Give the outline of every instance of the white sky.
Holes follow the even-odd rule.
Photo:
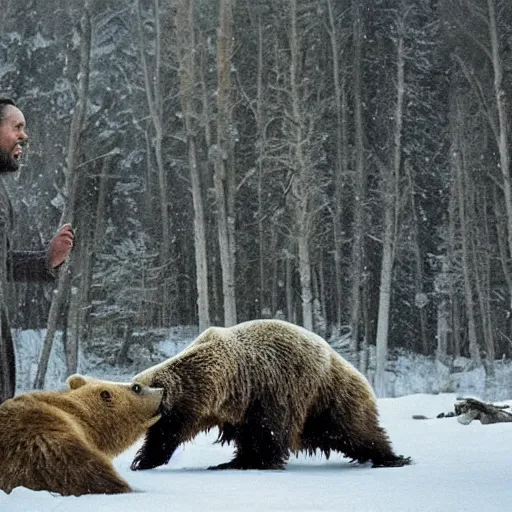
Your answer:
[[[350,464],[347,460],[335,455],[327,462],[323,457],[291,459],[285,471],[207,471],[207,466],[230,460],[232,448],[212,444],[217,432],[198,436],[195,441],[179,448],[167,466],[148,471],[132,472],[129,467],[137,445],[115,459],[115,467],[138,492],[124,495],[68,497],[18,488],[8,495],[0,491],[0,512],[128,512],[132,511],[169,512],[249,512],[322,511],[327,512],[408,511],[415,512],[512,511],[512,422],[483,426],[476,420],[468,426],[460,425],[455,418],[423,420],[411,420],[412,414],[423,414],[430,417],[453,409],[455,394],[417,395],[379,400],[382,424],[387,429],[397,453],[414,457],[415,464],[404,468],[379,468]]]

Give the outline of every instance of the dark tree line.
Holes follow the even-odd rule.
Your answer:
[[[21,327],[46,326],[51,302],[72,347],[85,342],[99,329],[113,333],[118,326],[140,329],[181,324],[230,324],[256,317],[281,317],[334,337],[348,333],[362,369],[367,369],[369,347],[377,345],[377,374],[382,371],[389,347],[401,347],[447,359],[461,354],[483,362],[492,376],[494,359],[512,354],[512,199],[510,157],[512,6],[507,0],[281,0],[120,0],[112,6],[92,1],[32,0],[21,13],[13,0],[1,0],[0,89],[16,98],[27,116],[31,139],[26,168],[10,184],[18,210],[17,244],[26,246],[49,236],[65,211],[72,211],[78,242],[58,306],[52,290],[21,286],[13,290],[13,313]],[[76,113],[85,100],[84,118],[79,124]],[[87,62],[83,50],[90,36]]]

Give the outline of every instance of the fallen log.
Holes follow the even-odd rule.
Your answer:
[[[470,424],[474,420],[478,420],[483,424],[490,424],[504,422],[512,422],[512,413],[504,411],[510,407],[507,405],[497,405],[485,402],[472,398],[460,398],[454,405],[454,412],[442,413],[438,414],[436,418],[444,418],[456,416],[459,423],[466,425]],[[423,415],[413,415],[412,418],[418,420],[431,419]]]
[[[462,424],[468,424],[477,419],[483,424],[490,424],[504,422],[512,422],[512,414],[504,410],[509,407],[484,402],[471,398],[465,398],[457,402],[454,407],[457,420]]]

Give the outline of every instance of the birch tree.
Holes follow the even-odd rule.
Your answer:
[[[202,190],[200,165],[198,161],[197,146],[198,129],[197,122],[201,115],[197,110],[200,102],[197,96],[198,80],[196,69],[196,63],[197,47],[195,35],[195,3],[191,0],[180,0],[177,4],[176,22],[177,48],[180,82],[180,91],[181,105],[183,112],[188,152],[188,161],[193,205],[194,209],[194,238],[197,298],[199,329],[200,333],[210,325],[206,231],[203,204],[204,200]]]
[[[350,305],[351,349],[353,353],[358,354],[360,349],[360,329],[362,321],[362,295],[364,280],[363,273],[365,265],[365,244],[367,185],[367,172],[365,164],[363,102],[363,83],[362,79],[363,65],[363,45],[364,35],[362,11],[360,3],[356,1],[352,5],[352,36],[353,56],[352,81],[354,117],[354,172],[355,176],[352,239],[351,264],[350,270],[351,284]],[[366,359],[365,354],[368,341],[365,337],[363,344],[363,353],[359,368],[364,372],[366,371]]]
[[[257,65],[257,77],[256,106],[253,111],[255,118],[257,134],[258,134],[260,153],[257,158],[258,186],[258,225],[259,247],[259,281],[260,291],[259,295],[260,317],[267,306],[271,306],[272,313],[276,312],[275,300],[270,299],[270,304],[267,303],[266,297],[267,283],[268,281],[266,267],[265,241],[265,235],[266,219],[268,225],[268,215],[265,211],[264,192],[264,184],[266,175],[264,167],[266,148],[264,99],[265,95],[263,79],[264,73],[264,34],[261,16],[258,16],[258,42]],[[274,275],[276,271],[275,266],[276,264],[274,260]],[[275,297],[275,293],[270,293],[271,297]]]
[[[378,317],[376,340],[376,369],[374,385],[377,396],[383,397],[387,395],[385,369],[387,363],[388,341],[392,280],[396,246],[399,234],[400,212],[403,192],[401,191],[403,178],[402,151],[403,123],[405,94],[405,69],[406,53],[405,42],[406,20],[410,7],[406,8],[402,3],[402,11],[398,13],[395,20],[396,26],[396,73],[395,77],[396,89],[396,101],[393,117],[395,123],[391,156],[389,166],[383,165],[381,183],[383,194],[382,198],[384,210],[381,266]]]
[[[301,79],[299,74],[300,42],[297,24],[297,0],[290,0],[290,86],[291,116],[293,124],[293,135],[292,146],[294,153],[295,174],[293,178],[292,187],[297,235],[298,257],[298,263],[301,287],[301,295],[303,324],[306,329],[313,330],[312,289],[310,252],[311,222],[311,215],[310,211],[311,205],[308,173],[310,164],[307,160],[304,143],[307,136],[304,120],[303,101],[299,83]]]
[[[236,180],[234,164],[234,145],[232,117],[233,104],[232,99],[232,83],[231,79],[233,46],[233,14],[234,0],[220,0],[219,26],[217,44],[217,141],[215,147],[210,148],[210,157],[214,163],[214,184],[217,212],[218,234],[222,274],[222,280],[224,307],[224,326],[230,326],[237,323],[235,268],[236,262],[235,213]]]

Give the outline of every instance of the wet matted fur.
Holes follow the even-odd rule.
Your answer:
[[[319,336],[293,324],[276,320],[254,320],[228,328],[212,327],[203,332],[192,344],[179,354],[137,375],[133,380],[142,384],[165,388],[160,421],[150,428],[131,466],[135,470],[154,468],[167,463],[179,445],[194,438],[200,432],[218,426],[220,443],[233,443],[236,449],[234,460],[209,469],[283,469],[290,453],[322,451],[328,458],[331,451],[340,452],[358,462],[372,461],[374,467],[410,465],[410,459],[394,453],[387,435],[379,423],[375,396],[366,378],[338,354]]]

